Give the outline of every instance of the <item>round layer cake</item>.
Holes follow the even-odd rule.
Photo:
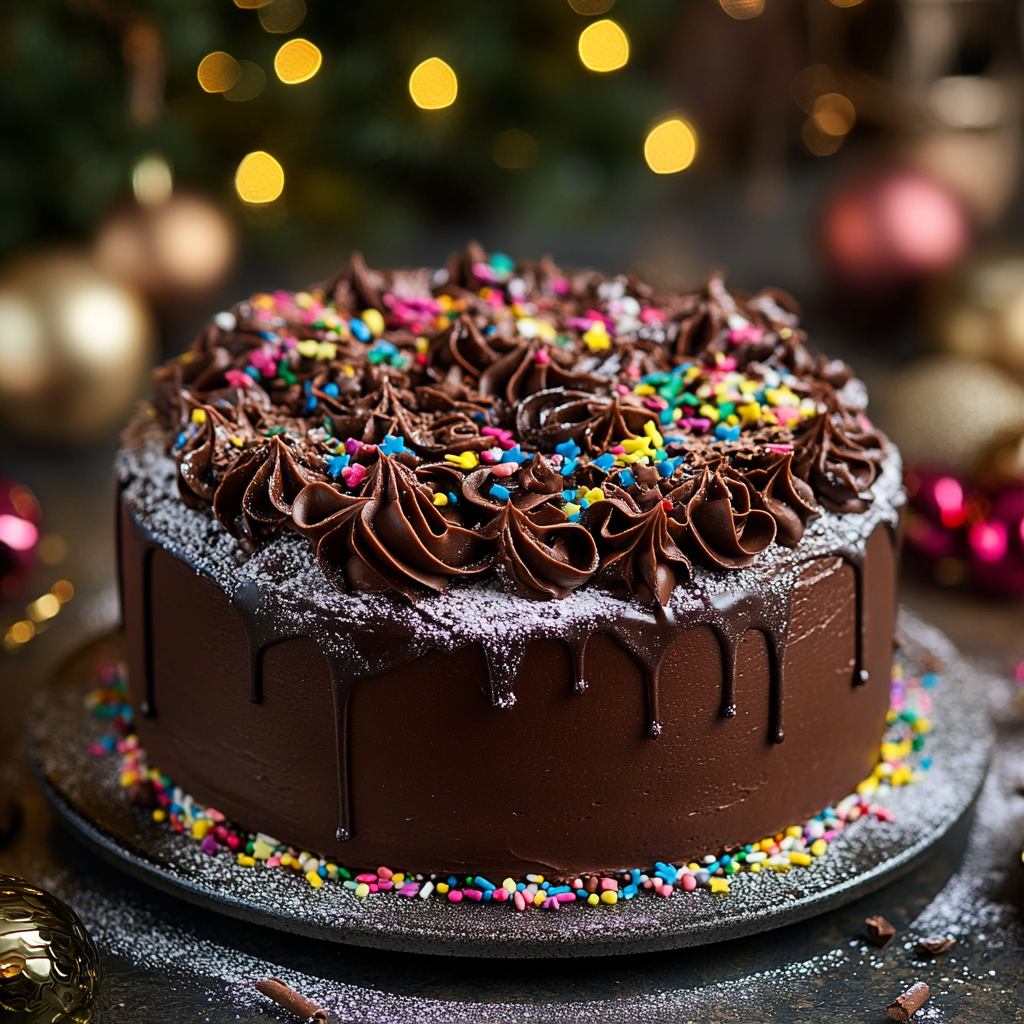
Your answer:
[[[129,428],[119,460],[118,552],[129,669],[139,735],[151,762],[194,797],[242,825],[355,867],[393,864],[415,871],[571,875],[677,861],[779,832],[849,793],[874,768],[886,718],[893,639],[901,475],[898,453],[865,417],[865,391],[846,365],[809,353],[793,299],[773,289],[752,296],[728,291],[718,276],[690,294],[659,295],[635,277],[563,272],[549,260],[522,263],[472,247],[439,270],[371,272],[356,254],[343,274],[311,292],[259,294],[214,318],[188,352],[154,372],[153,403]]]

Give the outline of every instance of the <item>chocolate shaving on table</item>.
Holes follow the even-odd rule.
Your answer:
[[[897,1021],[907,1021],[928,1000],[930,993],[928,985],[923,982],[917,982],[908,989],[888,1006],[887,1011],[890,1018]]]
[[[956,942],[955,938],[943,936],[930,936],[921,939],[916,942],[914,948],[915,952],[920,956],[924,956],[940,954],[951,948]]]
[[[886,442],[865,415],[849,366],[809,353],[793,299],[771,288],[751,296],[728,291],[720,274],[689,294],[661,295],[632,275],[608,279],[593,271],[565,274],[548,258],[534,263],[492,258],[475,242],[440,270],[371,270],[357,252],[346,268],[318,290],[254,295],[206,327],[188,352],[153,371],[153,405],[176,465],[180,501],[191,509],[208,510],[246,555],[282,528],[308,535],[324,574],[340,589],[387,591],[413,600],[443,591],[451,582],[489,575],[534,600],[562,599],[578,586],[599,586],[646,605],[665,605],[694,562],[729,573],[753,565],[771,544],[797,547],[809,523],[825,511],[841,515],[867,510]],[[606,498],[617,506],[596,511]]]
[[[880,948],[885,948],[896,934],[897,930],[891,923],[881,916],[866,918],[866,933],[869,942]]]
[[[293,990],[277,978],[269,978],[255,983],[255,987],[258,991],[289,1011],[306,1021],[312,1020],[327,1021],[327,1013],[312,1002]]]

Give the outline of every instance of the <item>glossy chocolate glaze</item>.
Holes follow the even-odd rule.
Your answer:
[[[192,795],[249,827],[358,867],[387,863],[417,871],[582,872],[689,858],[730,843],[747,842],[804,819],[850,791],[872,768],[886,715],[895,599],[894,530],[901,498],[898,456],[889,448],[867,512],[842,515],[824,512],[793,551],[775,547],[753,567],[734,572],[699,571],[654,612],[588,588],[556,603],[527,602],[486,583],[450,587],[449,593],[411,604],[385,595],[340,595],[324,581],[301,538],[285,533],[246,559],[208,513],[182,507],[175,494],[174,467],[155,439],[142,437],[122,453],[122,569],[126,634],[141,737],[152,761]]]

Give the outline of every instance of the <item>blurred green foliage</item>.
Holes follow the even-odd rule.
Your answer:
[[[293,244],[366,229],[387,232],[408,223],[460,222],[495,217],[553,222],[624,215],[671,185],[647,172],[641,153],[645,132],[671,105],[657,81],[682,5],[672,0],[623,0],[608,14],[625,27],[633,46],[628,68],[606,76],[586,72],[577,57],[577,36],[590,20],[574,12],[566,0],[392,0],[386,4],[309,0],[306,18],[286,36],[264,31],[257,10],[240,9],[228,0],[8,0],[0,8],[0,256],[45,237],[86,238],[116,205],[131,198],[131,168],[140,155],[157,150],[170,159],[178,186],[198,190],[233,208],[267,239],[288,233]],[[258,64],[267,74],[267,85],[257,98],[241,103],[203,92],[195,78],[199,61],[215,49]],[[267,209],[245,210],[233,195],[232,178],[241,157],[262,148],[278,158],[287,172],[284,197]],[[435,54],[449,62],[459,75],[459,99],[445,111],[421,112],[408,97],[408,75],[417,62]],[[273,56],[284,40],[307,37],[323,50],[324,66],[311,82],[287,87],[273,73]],[[502,169],[491,156],[496,135],[511,127],[527,132],[537,143],[536,162],[524,169]],[[149,125],[132,116],[132,97],[155,73],[160,111]],[[132,41],[140,26],[158,41],[167,77],[161,88],[159,66]]]

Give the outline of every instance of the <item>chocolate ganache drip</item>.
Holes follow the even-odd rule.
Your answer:
[[[749,296],[728,290],[719,274],[690,294],[660,295],[635,277],[563,272],[550,260],[517,263],[474,245],[439,270],[375,271],[358,254],[330,283],[307,292],[259,294],[218,315],[186,353],[153,373],[154,406],[178,468],[179,494],[191,509],[211,508],[218,522],[248,552],[280,528],[296,530],[313,542],[321,570],[337,588],[392,592],[410,600],[443,591],[450,582],[489,575],[525,598],[560,599],[589,583],[658,609],[691,574],[691,561],[729,573],[752,565],[774,543],[794,549],[821,508],[843,515],[867,510],[885,444],[855,400],[849,367],[810,354],[793,299],[772,289]]]

